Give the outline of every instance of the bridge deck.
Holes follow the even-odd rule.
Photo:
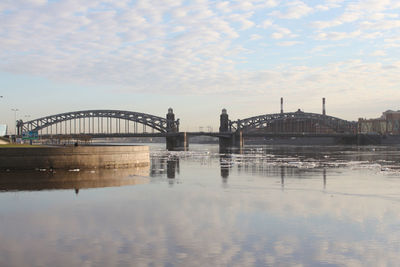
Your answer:
[[[140,137],[172,137],[185,134],[189,137],[196,136],[208,136],[222,138],[227,138],[231,137],[234,133],[204,132],[180,132],[176,133],[120,133],[106,134],[98,133],[66,134],[40,135],[40,137],[44,139],[51,138],[68,137],[73,138],[77,138],[85,136],[92,138],[117,138]],[[245,133],[244,131],[243,136],[246,137],[354,137],[358,135],[354,133],[285,133]]]

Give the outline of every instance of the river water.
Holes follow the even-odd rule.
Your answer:
[[[193,145],[187,152],[166,152],[163,145],[151,145],[151,168],[97,171],[76,171],[50,173],[46,171],[31,173],[1,173],[0,181],[0,266],[297,266],[398,266],[400,261],[400,147],[307,147],[281,146],[247,147],[237,154],[219,154],[217,145]]]

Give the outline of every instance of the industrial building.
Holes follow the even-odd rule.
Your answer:
[[[368,133],[370,134],[372,133],[384,135],[400,135],[400,110],[396,111],[390,110],[386,110],[388,111],[383,112],[381,118],[371,119],[366,119],[360,118],[358,121],[358,132],[364,134]]]

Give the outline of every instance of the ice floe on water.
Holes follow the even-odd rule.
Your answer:
[[[355,170],[370,170],[387,174],[400,174],[400,151],[392,151],[389,153],[383,150],[378,151],[350,149],[327,151],[322,148],[303,150],[295,151],[287,150],[277,150],[261,148],[251,148],[243,151],[242,153],[234,153],[230,154],[220,153],[205,149],[203,150],[173,151],[157,150],[151,152],[152,161],[178,161],[182,159],[189,161],[198,161],[205,163],[218,160],[221,168],[246,167],[284,167],[305,170],[309,170],[323,168],[347,168]]]

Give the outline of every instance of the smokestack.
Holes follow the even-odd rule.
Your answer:
[[[325,115],[326,115],[325,102],[325,98],[322,98],[322,103],[323,107],[322,114]]]
[[[281,108],[280,112],[282,115],[283,111],[283,98],[282,96],[280,100]]]

